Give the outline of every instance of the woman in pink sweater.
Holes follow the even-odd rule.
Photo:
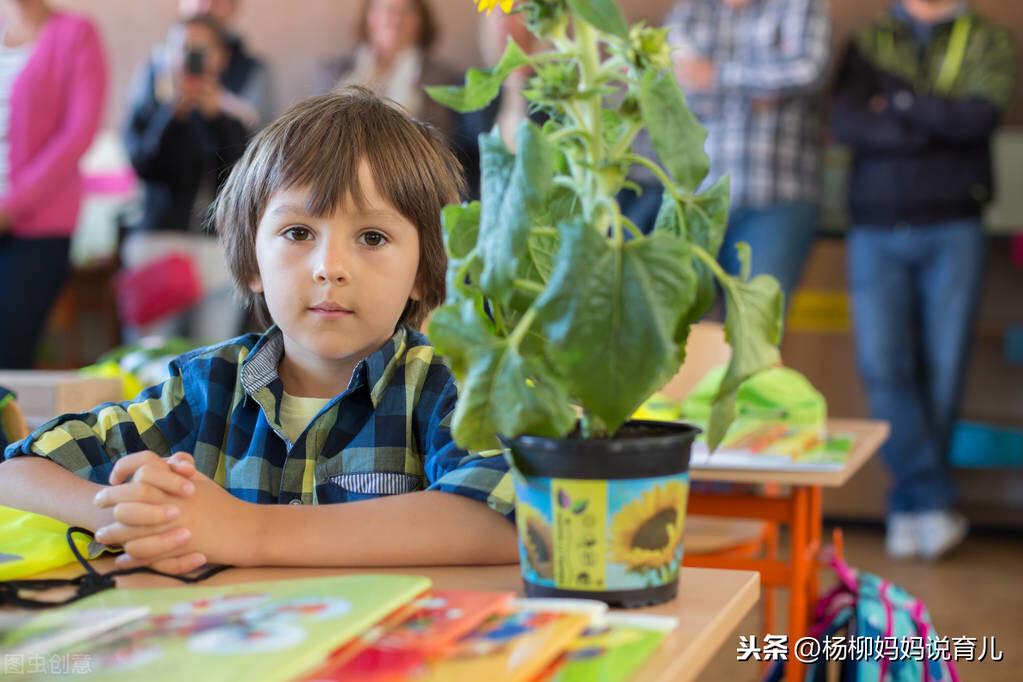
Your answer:
[[[53,10],[46,0],[0,0],[0,321],[8,331],[0,336],[0,368],[30,368],[41,329],[68,275],[70,238],[76,224],[81,195],[79,161],[90,145],[101,120],[107,81],[106,63],[97,31],[87,19]]]

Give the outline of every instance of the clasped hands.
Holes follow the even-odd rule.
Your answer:
[[[94,501],[109,522],[96,531],[94,539],[106,545],[123,547],[124,553],[114,561],[118,568],[145,566],[167,573],[181,574],[196,570],[207,563],[244,564],[246,549],[255,546],[255,524],[250,523],[254,506],[239,500],[197,470],[192,455],[180,452],[166,459],[146,450],[117,459],[109,479],[110,486],[96,494]]]

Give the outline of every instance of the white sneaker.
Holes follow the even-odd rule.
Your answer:
[[[967,536],[969,529],[969,524],[965,517],[960,513],[948,510],[939,510],[914,514],[920,555],[927,560],[937,560],[961,544]]]
[[[886,551],[889,556],[896,559],[907,559],[920,555],[920,549],[917,535],[916,520],[917,514],[909,513],[893,513],[887,518]]]

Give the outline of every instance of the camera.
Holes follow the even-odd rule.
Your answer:
[[[201,49],[190,48],[186,51],[184,67],[186,73],[193,75],[200,75],[205,72],[206,60],[205,50]]]

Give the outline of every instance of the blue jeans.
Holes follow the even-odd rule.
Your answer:
[[[31,369],[34,364],[34,357],[49,314],[70,273],[70,238],[39,238],[25,239],[7,234],[0,237],[0,318],[8,330],[0,340],[0,369]]]
[[[641,183],[642,193],[637,195],[635,191],[627,188],[620,191],[617,198],[623,215],[631,220],[645,235],[652,232],[661,206],[663,194],[663,187],[659,184],[649,184]]]
[[[853,229],[848,239],[848,268],[852,295],[858,362],[874,417],[891,422],[891,437],[882,450],[894,482],[889,497],[889,512],[915,512],[949,509],[955,501],[955,489],[947,465],[947,450],[959,400],[973,313],[979,300],[985,252],[985,238],[979,220],[970,219],[916,227],[876,228],[860,226]]]
[[[778,280],[785,295],[786,305],[798,283],[813,241],[817,225],[817,208],[812,202],[788,202],[762,208],[736,208],[732,210],[728,226],[719,255],[719,260],[723,268],[731,274],[736,274],[741,270],[735,246],[741,242],[749,243],[752,251],[752,275],[771,274]]]

